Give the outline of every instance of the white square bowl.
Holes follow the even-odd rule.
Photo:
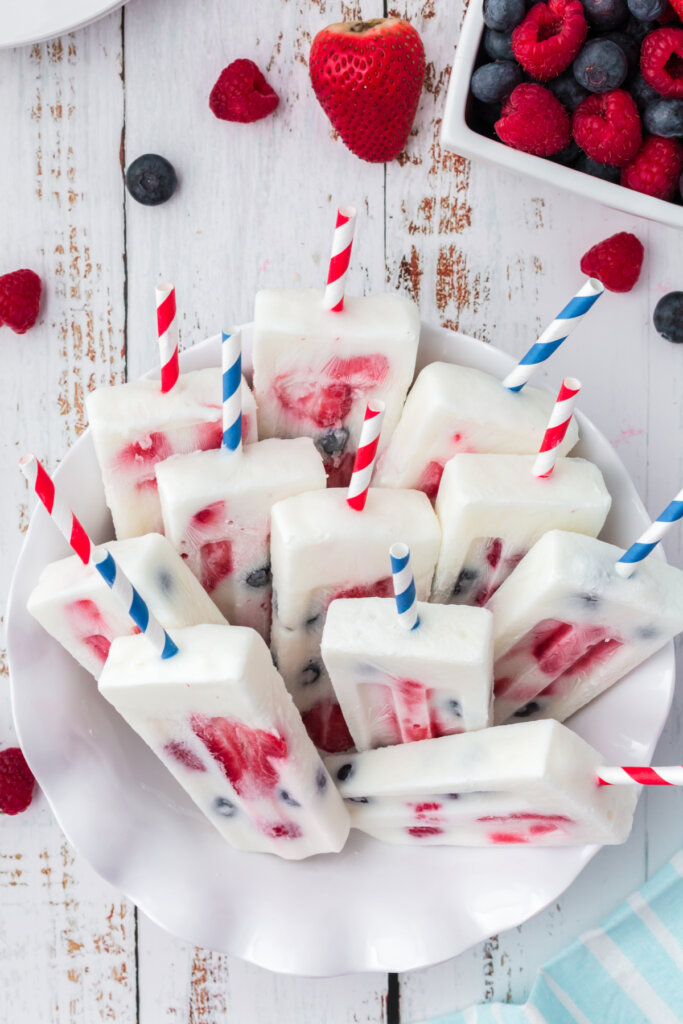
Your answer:
[[[470,84],[485,27],[483,19],[483,0],[471,0],[456,49],[447,95],[441,133],[441,145],[463,156],[483,160],[535,178],[547,184],[568,190],[617,210],[675,227],[683,227],[683,206],[648,196],[559,164],[551,160],[521,152],[477,133],[467,125],[466,115],[470,94]]]

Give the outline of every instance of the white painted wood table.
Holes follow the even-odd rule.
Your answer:
[[[604,297],[581,336],[562,348],[553,363],[553,378],[569,371],[583,380],[582,406],[616,445],[650,510],[656,514],[681,484],[683,350],[658,338],[650,323],[657,296],[682,285],[683,234],[637,220],[440,151],[439,128],[452,55],[463,15],[462,0],[402,0],[395,12],[410,18],[423,36],[429,69],[416,123],[404,156],[386,167],[361,163],[336,140],[310,89],[306,65],[311,40],[320,26],[344,18],[382,15],[382,2],[197,0],[131,0],[127,7],[84,30],[36,47],[0,52],[0,239],[0,273],[27,265],[42,275],[46,295],[39,326],[22,338],[0,329],[3,475],[0,542],[3,603],[27,522],[30,499],[14,463],[21,452],[32,449],[53,469],[85,425],[84,396],[92,387],[136,376],[156,360],[151,288],[160,275],[177,283],[184,345],[214,332],[222,322],[249,320],[255,289],[265,285],[320,284],[324,279],[335,204],[353,201],[359,212],[350,291],[399,289],[419,301],[424,320],[454,327],[518,354],[572,292],[585,248],[617,230],[635,230],[647,247],[642,281],[630,295]],[[278,1024],[413,1021],[486,999],[523,1000],[539,963],[597,921],[683,844],[683,792],[650,792],[642,798],[629,844],[602,851],[560,901],[525,925],[490,939],[448,964],[394,978],[372,975],[323,980],[282,977],[168,937],[97,877],[64,838],[40,795],[23,816],[0,821],[0,1024],[92,1024],[100,1019],[143,1024]],[[221,67],[243,55],[257,60],[282,99],[276,115],[252,126],[227,125],[210,115],[206,99]],[[176,166],[181,186],[173,201],[158,209],[141,208],[125,194],[121,167],[146,151],[164,153]],[[679,695],[658,750],[660,764],[681,759],[683,700]],[[13,731],[6,685],[0,707],[0,745],[12,743]],[[683,566],[683,533],[673,531],[665,545],[671,561]]]

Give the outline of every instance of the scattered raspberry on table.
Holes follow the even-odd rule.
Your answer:
[[[21,750],[17,746],[0,751],[0,812],[9,815],[15,815],[27,809],[31,802],[35,784],[35,780]]]
[[[257,65],[249,59],[237,59],[223,69],[210,94],[209,101],[210,108],[216,117],[223,120],[242,123],[251,123],[266,117],[275,110],[279,103],[279,97],[268,83]]]
[[[581,271],[589,277],[594,277],[601,281],[608,290],[616,292],[628,292],[634,287],[640,275],[644,254],[643,245],[634,234],[626,232],[620,232],[596,244],[583,255],[580,265]]]
[[[21,269],[16,271],[0,276],[0,327],[4,324],[18,334],[23,334],[34,326],[38,317],[42,285],[39,276],[30,269]]]

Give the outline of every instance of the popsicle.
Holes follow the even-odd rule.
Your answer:
[[[350,811],[352,826],[386,842],[405,844],[479,846],[518,844],[553,846],[624,843],[630,832],[637,796],[632,787],[600,786],[597,778],[605,759],[575,733],[553,720],[517,724],[326,758],[326,763]]]
[[[381,487],[415,488],[425,492],[433,503],[436,499],[445,463],[458,453],[496,453],[527,454],[536,453],[554,403],[553,395],[528,386],[518,393],[503,387],[500,381],[485,372],[469,367],[443,362],[432,362],[422,369],[407,397],[403,411],[386,450],[378,460],[373,483]],[[560,455],[567,454],[578,442],[578,427],[573,419],[560,449]]]
[[[496,723],[525,718],[555,718],[560,722],[603,692],[683,630],[683,572],[657,559],[648,558],[630,578],[624,578],[615,566],[624,551],[610,544],[581,534],[552,530],[539,539],[487,604],[494,616],[494,719]]]
[[[325,462],[330,487],[349,484],[364,406],[370,398],[384,401],[386,409],[381,451],[397,423],[414,371],[420,328],[419,312],[414,302],[397,294],[362,297],[344,296],[344,283],[350,256],[355,211],[343,207],[339,212],[326,291],[271,289],[258,292],[255,300],[253,366],[259,437],[312,437]]]
[[[155,465],[172,455],[219,447],[222,434],[221,371],[218,366],[180,375],[173,389],[165,394],[160,390],[158,381],[144,379],[110,387],[96,389],[85,399],[96,452],[104,485],[106,502],[111,511],[117,538],[123,539],[151,532],[164,532],[155,474]],[[244,441],[251,442],[257,439],[255,402],[247,384],[243,382],[242,389]]]
[[[417,596],[425,601],[429,594],[440,541],[439,523],[426,496],[416,491],[369,488],[362,513],[349,505],[345,489],[329,488],[286,499],[272,506],[271,561],[273,578],[273,627],[271,644],[274,658],[317,746],[328,751],[348,749],[352,742],[319,651],[327,609],[335,598],[390,597],[393,589],[387,554],[389,546],[400,536],[411,548]]]
[[[153,750],[228,843],[241,850],[272,853],[293,860],[342,849],[348,835],[349,815],[309,737],[260,636],[250,628],[237,626],[199,625],[173,631],[179,653],[162,661],[141,635],[115,639],[99,682],[100,692]]]
[[[116,637],[132,633],[137,629],[120,601],[107,585],[92,564],[85,564],[74,555],[51,563],[45,567],[28,601],[28,610],[47,632],[52,636],[88,671],[97,678],[101,673],[112,642]],[[225,619],[166,538],[158,534],[107,543],[107,548],[136,587],[144,593],[152,613],[170,630],[201,623],[225,624]]]
[[[485,609],[416,602],[418,625],[409,631],[401,626],[393,599],[373,597],[332,601],[328,609],[321,645],[322,658],[357,750],[410,742],[489,726],[492,698],[493,628],[491,613]]]
[[[535,456],[507,454],[458,454],[446,463],[435,506],[442,530],[442,544],[435,574],[432,601],[446,603],[484,605],[534,543],[549,530],[562,529],[597,537],[610,509],[611,499],[600,471],[594,464],[579,458],[558,458],[549,477],[540,477],[532,474]]]
[[[322,461],[310,438],[301,437],[289,440],[269,439],[245,446],[238,458],[229,457],[222,449],[198,452],[165,460],[156,467],[165,534],[231,624],[254,627],[268,642],[271,617],[270,514],[273,503],[291,496],[325,487],[326,479]]]

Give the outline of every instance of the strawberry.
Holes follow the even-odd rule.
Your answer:
[[[408,23],[397,17],[333,24],[320,31],[313,40],[309,62],[311,81],[317,98],[335,129],[351,152],[368,162],[384,162],[394,159],[403,149],[413,123],[425,75],[425,58],[423,44],[417,31]]]
[[[13,747],[0,751],[0,813],[14,815],[23,811],[31,804],[35,780],[20,748]]]

